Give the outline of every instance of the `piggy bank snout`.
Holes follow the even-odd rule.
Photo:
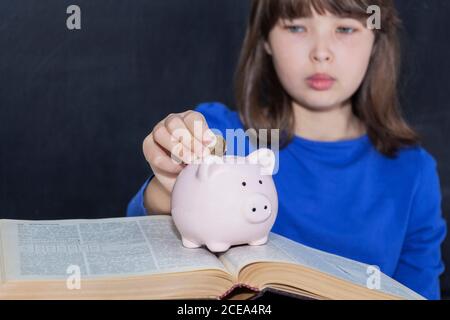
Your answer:
[[[270,200],[265,195],[261,194],[252,195],[244,201],[243,212],[246,219],[251,223],[261,223],[267,220],[271,216],[272,210],[272,206]]]

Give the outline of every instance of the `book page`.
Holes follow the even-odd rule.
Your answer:
[[[270,233],[268,244],[261,246],[239,246],[231,248],[228,252],[223,253],[219,257],[229,270],[237,273],[245,266],[251,263],[260,262],[279,262],[292,263],[316,270],[346,281],[365,287],[367,287],[367,282],[372,272],[369,265],[308,247],[276,234]],[[424,299],[422,297],[398,282],[380,272],[379,290],[385,293],[402,297],[406,299]]]
[[[6,280],[47,279],[65,278],[69,275],[68,267],[73,266],[78,267],[82,276],[89,278],[142,275],[210,269],[226,270],[223,265],[214,254],[203,248],[195,249],[188,249],[183,247],[177,230],[170,216],[148,216],[146,217],[101,219],[95,220],[30,221],[2,220],[1,241],[3,248]]]

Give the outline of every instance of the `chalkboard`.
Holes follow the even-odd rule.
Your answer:
[[[157,122],[170,113],[191,109],[200,102],[217,100],[232,105],[232,79],[242,40],[248,12],[246,2],[238,0],[216,1],[204,0],[182,1],[173,0],[93,1],[32,0],[17,1],[0,1],[0,129],[0,210],[2,218],[41,219],[72,218],[98,218],[124,215],[126,204],[151,172],[142,154],[142,141]],[[69,30],[66,25],[67,7],[76,3],[81,10],[81,30]]]
[[[450,2],[442,0],[430,0],[426,1],[420,0],[398,0],[396,3],[403,21],[403,53],[404,65],[401,86],[401,100],[404,113],[410,122],[423,138],[423,145],[434,157],[438,164],[438,169],[441,185],[443,214],[447,221],[450,221],[450,109],[447,104],[450,99],[450,83],[445,73],[450,71],[450,62],[448,58],[450,51],[450,24],[447,19],[450,12]],[[448,236],[443,245],[444,262],[450,269],[450,241]],[[442,286],[445,295],[450,295],[450,271],[446,271],[442,278]]]

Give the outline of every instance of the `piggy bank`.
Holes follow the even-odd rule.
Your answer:
[[[269,233],[276,219],[278,208],[278,198],[276,189],[272,176],[275,165],[275,154],[269,149],[262,148],[245,157],[233,156],[208,156],[199,163],[193,163],[185,167],[177,177],[172,193],[171,203],[173,220],[182,238],[183,246],[189,248],[197,248],[204,245],[212,252],[220,252],[227,251],[231,246],[244,244],[255,245],[262,245],[267,242]]]

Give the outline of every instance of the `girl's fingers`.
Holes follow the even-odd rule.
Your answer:
[[[189,130],[196,140],[200,141],[203,145],[209,147],[214,145],[216,141],[216,138],[213,132],[209,128],[205,118],[202,114],[198,112],[193,111],[187,113],[183,116],[183,120],[186,126]]]
[[[154,141],[158,144],[164,149],[168,152],[170,157],[173,162],[180,164],[183,162],[186,164],[192,163],[195,159],[195,157],[193,153],[179,141],[176,141],[169,132],[163,123],[159,123],[157,127],[153,132]]]
[[[208,150],[207,151],[205,147],[200,141],[196,139],[192,133],[187,127],[183,119],[183,115],[188,113],[184,113],[182,114],[174,114],[167,117],[164,122],[165,126],[172,137],[176,141],[182,144],[191,151],[191,153],[196,155],[196,158],[202,158]]]
[[[143,143],[143,147],[144,155],[146,159],[152,166],[152,170],[157,171],[159,170],[171,174],[176,174],[180,173],[185,166],[183,164],[179,164],[173,161],[167,151],[160,147],[155,141],[152,133],[145,139]]]

